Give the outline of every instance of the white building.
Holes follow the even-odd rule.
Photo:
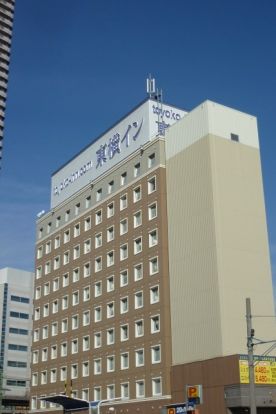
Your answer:
[[[15,406],[28,406],[29,398],[30,360],[31,337],[32,325],[33,279],[33,273],[21,270],[9,268],[0,269],[0,318],[1,328],[0,369],[0,381],[2,405],[6,408],[0,412],[10,411],[10,407]]]

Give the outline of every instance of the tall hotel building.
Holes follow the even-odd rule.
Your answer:
[[[5,115],[5,111],[7,95],[7,90],[9,69],[10,53],[12,34],[13,23],[14,13],[14,8],[15,0],[1,0],[0,3],[0,167],[1,169],[1,164],[3,144],[4,123]]]
[[[37,228],[31,403],[32,413],[58,409],[53,404],[40,399],[64,393],[87,401],[101,401],[100,413],[159,413],[164,405],[185,401],[185,385],[190,384],[203,384],[203,402],[199,407],[201,414],[243,413],[248,404],[248,386],[241,375],[241,365],[246,349],[245,299],[250,296],[255,314],[273,315],[274,311],[256,117],[252,116],[207,100],[189,113],[172,106],[158,104],[149,98],[52,175],[51,211],[38,219]],[[275,333],[273,317],[254,320],[257,337],[270,339]],[[262,406],[272,388],[260,385],[257,391]],[[276,395],[266,404],[276,408]]]

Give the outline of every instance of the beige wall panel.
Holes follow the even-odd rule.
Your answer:
[[[215,226],[213,204],[211,163],[208,140],[203,139],[167,161],[167,191],[170,282],[172,326],[172,346],[173,364],[208,358],[222,354],[221,334],[220,309],[216,251]]]

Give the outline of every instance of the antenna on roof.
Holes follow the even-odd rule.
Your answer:
[[[149,74],[149,75],[146,82],[147,88],[147,93],[149,96],[149,98],[154,98],[155,92],[156,92],[155,83],[155,79],[151,77],[151,74]]]

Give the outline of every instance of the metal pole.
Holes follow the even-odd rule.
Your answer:
[[[250,298],[246,298],[246,311],[247,333],[247,341],[248,357],[249,379],[249,387],[250,409],[250,414],[257,414],[256,406],[255,391],[254,367],[254,345],[253,341],[254,331],[252,327],[252,323],[251,306]]]

